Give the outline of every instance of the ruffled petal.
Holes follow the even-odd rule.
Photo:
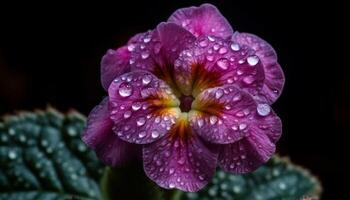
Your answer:
[[[173,75],[174,71],[173,66],[174,60],[178,57],[179,53],[195,40],[194,36],[192,34],[181,27],[173,23],[160,23],[154,31],[150,31],[139,38],[135,44],[135,47],[132,52],[130,62],[133,70],[145,70],[151,72],[156,75],[160,79],[165,81],[176,91],[176,86],[174,83]]]
[[[283,72],[277,60],[277,55],[271,45],[259,37],[255,35],[247,33],[239,33],[237,32],[233,35],[232,40],[240,44],[249,46],[251,48],[255,51],[255,53],[260,59],[264,68],[265,78],[264,84],[261,91],[259,92],[258,97],[260,101],[265,102],[271,104],[277,100],[280,95],[284,85],[285,80]]]
[[[224,38],[230,37],[233,33],[232,28],[228,22],[225,18],[216,7],[210,4],[204,4],[198,7],[193,7],[183,8],[179,9],[172,14],[168,20],[168,22],[173,22],[183,27],[189,31],[197,37],[202,36],[212,35]]]
[[[215,171],[217,163],[217,152],[213,149],[209,149],[191,129],[187,124],[187,116],[186,119],[181,122],[181,118],[174,126],[168,135],[159,140],[154,143],[149,144],[143,147],[143,151],[144,169],[148,177],[157,183],[161,187],[169,189],[176,188],[184,191],[195,192],[204,187],[211,179]]]
[[[131,38],[126,46],[123,46],[115,50],[111,49],[109,49],[105,55],[103,57],[101,61],[101,82],[104,89],[107,90],[110,84],[113,80],[113,79],[122,74],[130,71],[130,66],[129,61],[130,63],[131,53],[130,53],[135,47],[134,42],[138,40],[144,33],[140,33]]]
[[[279,138],[281,134],[281,122],[277,115],[272,110],[268,104],[258,104],[251,95],[241,90],[234,86],[226,85],[226,86],[208,89],[200,94],[192,104],[193,111],[190,112],[190,119],[193,129],[206,140],[213,143],[227,144],[236,142],[250,135],[254,136],[255,132],[261,135],[265,135],[268,140],[275,143]]]
[[[123,140],[133,143],[143,144],[153,142],[157,140],[167,133],[178,117],[180,113],[179,102],[172,92],[170,88],[167,84],[150,73],[145,71],[135,71],[121,75],[115,79],[110,86],[108,91],[109,93],[111,118],[114,123],[113,131]]]
[[[219,166],[224,170],[230,172],[239,174],[251,172],[258,168],[262,164],[269,160],[275,151],[275,144],[271,142],[267,136],[260,131],[252,128],[247,136],[243,139],[235,143],[223,145],[219,155]]]
[[[262,87],[264,79],[264,71],[261,63],[257,58],[252,49],[244,45],[239,45],[230,41],[215,37],[209,36],[207,37],[201,37],[187,49],[183,51],[175,62],[175,75],[177,84],[182,92],[186,95],[193,95],[194,97],[204,90],[208,88],[216,87],[228,84],[235,85],[248,92],[253,95],[258,94]]]
[[[82,139],[90,148],[94,149],[97,155],[105,164],[113,166],[119,166],[130,160],[135,157],[136,153],[141,150],[140,148],[132,144],[125,142],[114,135],[112,130],[113,124],[109,117],[108,104],[108,98],[106,98],[92,110],[88,117],[87,127],[82,137]]]

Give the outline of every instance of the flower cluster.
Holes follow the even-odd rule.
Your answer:
[[[269,159],[275,153],[275,144],[280,137],[282,130],[281,121],[269,106],[280,96],[284,83],[284,77],[275,52],[269,44],[253,34],[234,32],[227,20],[222,16],[214,5],[204,4],[198,7],[182,8],[173,13],[167,21],[161,23],[153,30],[138,34],[131,38],[126,45],[114,50],[108,50],[101,63],[101,79],[103,87],[108,91],[108,96],[90,113],[86,130],[83,136],[85,143],[95,150],[100,159],[110,166],[118,166],[135,157],[142,158],[145,174],[160,186],[166,188],[176,188],[186,191],[197,191],[205,186],[211,179],[217,166],[228,172],[237,173],[246,173],[254,170]]]

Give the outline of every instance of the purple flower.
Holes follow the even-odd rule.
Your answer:
[[[212,177],[218,164],[225,171],[236,173],[246,173],[254,170],[269,159],[275,151],[275,144],[280,137],[282,125],[280,120],[269,106],[280,96],[284,83],[284,76],[274,50],[267,42],[252,34],[235,32],[214,5],[204,4],[198,7],[181,8],[171,15],[167,22],[160,23],[154,30],[135,35],[126,45],[115,50],[108,50],[101,63],[101,79],[103,87],[108,91],[108,96],[90,113],[86,130],[83,139],[95,151],[102,161],[111,166],[117,166],[137,156],[142,157],[145,174],[160,186],[166,188],[176,188],[186,191],[197,191],[205,186]]]

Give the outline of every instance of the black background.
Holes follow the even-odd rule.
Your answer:
[[[272,107],[282,119],[284,128],[282,137],[278,145],[278,151],[283,155],[289,155],[291,160],[308,168],[321,179],[324,188],[323,199],[339,199],[345,192],[345,166],[347,141],[344,136],[349,134],[349,85],[346,80],[346,73],[341,71],[350,65],[347,56],[341,56],[342,50],[332,45],[345,44],[346,39],[342,36],[343,30],[337,24],[342,13],[332,9],[329,3],[307,5],[303,2],[296,1],[273,3],[247,1],[247,2],[222,0],[213,2],[232,25],[234,29],[243,32],[250,32],[260,36],[272,44],[279,56],[279,61],[284,71],[286,78],[285,88],[279,100]],[[129,0],[118,5],[86,3],[78,5],[23,5],[1,6],[0,43],[0,114],[11,113],[17,110],[32,110],[36,108],[44,108],[49,104],[63,111],[74,108],[86,114],[106,95],[100,84],[99,61],[108,48],[115,48],[125,43],[129,37],[139,32],[154,28],[158,23],[167,19],[170,14],[178,8],[194,5],[201,5],[201,1],[168,1],[160,2],[148,1],[140,2]]]

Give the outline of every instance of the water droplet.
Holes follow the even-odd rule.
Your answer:
[[[151,134],[152,138],[156,138],[159,137],[159,132],[158,132],[154,130],[154,131],[151,132]]]
[[[220,45],[219,44],[215,44],[213,47],[213,48],[216,52],[220,47]]]
[[[146,120],[144,117],[141,117],[137,119],[137,126],[143,126],[145,124]]]
[[[144,43],[147,43],[151,41],[151,37],[150,36],[146,36],[143,40]]]
[[[132,110],[136,111],[140,109],[142,105],[141,104],[140,102],[136,102],[132,104]]]
[[[226,70],[227,69],[229,65],[229,62],[226,58],[222,58],[217,61],[217,65],[222,69]]]
[[[132,115],[132,112],[130,111],[126,111],[123,116],[126,120],[128,118]]]
[[[247,59],[248,64],[251,66],[255,66],[259,61],[259,57],[254,55],[255,56],[249,56]]]
[[[206,58],[208,61],[213,61],[214,60],[214,56],[210,55],[207,55]]]
[[[205,124],[204,123],[203,119],[199,118],[198,117],[197,124],[200,128],[201,127]]]
[[[257,111],[260,116],[265,116],[269,115],[269,114],[271,110],[270,106],[267,104],[258,104],[257,107]]]
[[[221,47],[219,50],[219,54],[223,54],[227,53],[227,48],[225,47]]]
[[[215,38],[211,36],[207,36],[207,39],[208,37],[209,41],[214,42],[215,40]]]
[[[254,77],[252,76],[248,76],[243,78],[243,82],[247,84],[252,84],[254,81]]]
[[[169,186],[169,188],[175,188],[175,184],[174,183],[170,183]]]
[[[245,61],[242,59],[241,58],[238,62],[239,64],[243,64]]]
[[[230,110],[231,108],[231,106],[229,105],[225,105],[225,109],[227,110]]]
[[[131,96],[132,92],[133,91],[132,86],[127,83],[122,83],[121,85],[120,83],[119,89],[118,91],[120,96],[124,97],[128,97]]]
[[[134,45],[136,44],[129,44],[127,48],[130,52],[134,51],[136,46]]]
[[[215,115],[209,117],[211,118],[209,120],[211,125],[212,123],[212,125],[216,124],[216,123],[218,120],[217,116],[213,116]]]
[[[279,183],[279,187],[281,190],[285,190],[287,188],[286,184],[282,182],[283,183]]]
[[[8,157],[12,160],[17,158],[17,155],[15,151],[10,150],[8,153]]]
[[[198,177],[202,182],[204,179],[204,177],[200,175]]]
[[[232,170],[235,166],[234,163],[230,164],[229,168],[230,167]]]
[[[206,47],[208,44],[208,42],[206,38],[203,39],[199,42],[199,46],[204,47]]]
[[[179,164],[182,165],[185,163],[185,158],[183,157],[181,157],[178,161]]]
[[[134,59],[130,59],[129,62],[130,66],[131,65],[135,63],[135,60]]]
[[[218,99],[219,99],[223,96],[224,92],[222,89],[218,89],[215,93],[215,98]]]
[[[233,51],[239,51],[240,50],[240,46],[236,43],[232,43],[230,46]]]
[[[244,130],[247,126],[247,124],[243,123],[239,125],[239,130]]]
[[[142,52],[141,55],[142,59],[147,59],[148,58],[150,54],[146,51],[144,52]]]
[[[174,168],[170,168],[169,170],[169,174],[173,174],[175,172]]]
[[[151,82],[152,78],[152,76],[150,75],[145,75],[142,79],[142,83],[145,85],[147,85]]]
[[[233,131],[234,129],[234,131],[238,130],[238,126],[235,125],[231,127]]]
[[[146,132],[144,130],[142,133],[141,131],[138,135],[139,138],[144,138],[146,136]]]

